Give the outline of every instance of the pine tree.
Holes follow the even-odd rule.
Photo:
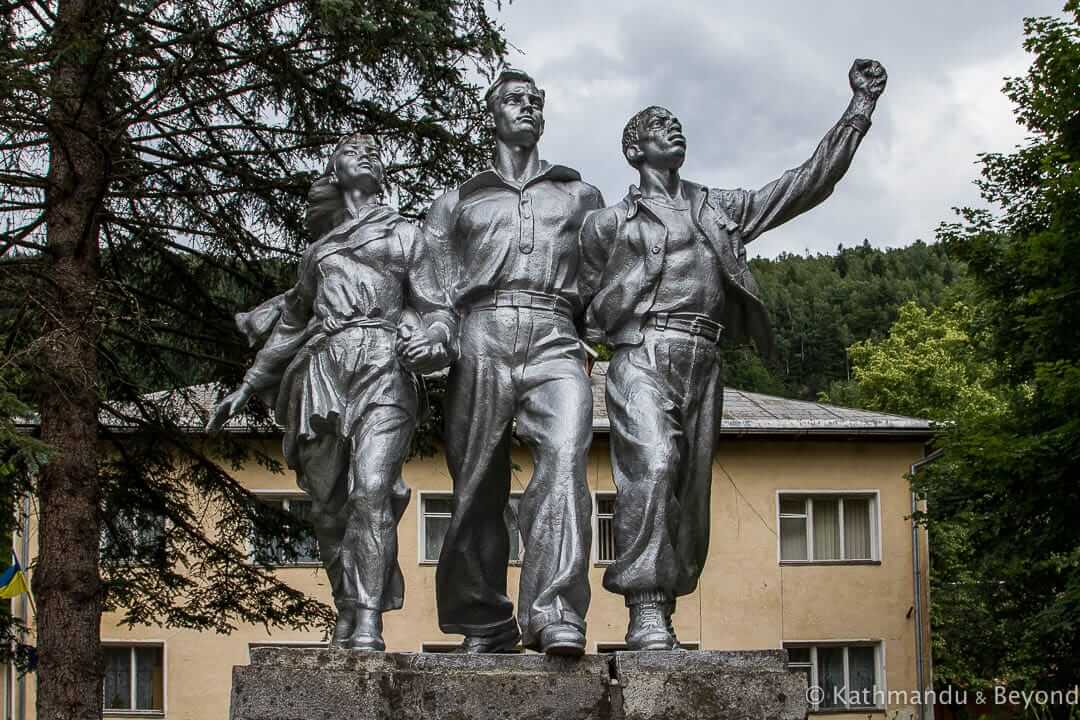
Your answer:
[[[40,512],[39,551],[33,579],[38,611],[38,718],[99,718],[102,684],[98,626],[103,608],[123,607],[128,620],[227,631],[240,622],[317,627],[330,612],[244,560],[244,542],[254,530],[301,533],[296,524],[259,508],[213,459],[240,453],[235,443],[195,441],[178,430],[175,405],[146,403],[144,393],[200,380],[235,381],[251,354],[231,327],[231,314],[282,290],[305,241],[301,216],[307,188],[340,134],[359,130],[380,136],[391,159],[387,176],[402,211],[415,215],[438,190],[457,182],[486,159],[483,111],[472,78],[489,73],[507,47],[483,0],[57,0],[22,0],[7,5],[0,21],[0,182],[3,366],[19,370],[8,396],[28,403],[40,417],[40,439],[51,451],[33,486]],[[169,526],[166,551],[100,562],[103,520],[148,513],[164,514]]]

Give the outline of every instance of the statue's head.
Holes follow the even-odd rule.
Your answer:
[[[385,180],[385,170],[381,155],[381,147],[372,135],[361,133],[353,133],[342,138],[337,144],[321,175],[316,179],[309,190],[306,223],[309,242],[316,240],[346,220],[344,190],[359,189],[371,195],[381,194]]]
[[[496,135],[500,140],[513,145],[535,145],[543,133],[544,127],[543,111],[545,94],[536,84],[532,77],[520,69],[504,68],[485,94],[486,105],[494,120]]]
[[[354,133],[341,139],[337,145],[328,164],[326,173],[330,178],[330,182],[337,185],[341,190],[357,188],[371,194],[381,193],[384,185],[385,171],[381,156],[381,147],[372,135],[361,133]]]
[[[645,165],[655,169],[678,170],[685,160],[687,144],[680,121],[668,109],[657,106],[651,106],[637,113],[629,120],[624,128],[622,139],[622,147],[624,155],[631,166],[639,168]]]

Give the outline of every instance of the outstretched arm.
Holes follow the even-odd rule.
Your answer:
[[[274,299],[280,312],[267,339],[257,354],[252,367],[248,370],[240,387],[224,398],[214,409],[206,428],[208,432],[218,432],[229,418],[243,410],[252,396],[259,391],[272,386],[279,381],[285,368],[307,339],[307,327],[312,311],[312,297],[304,282],[304,263],[301,263],[301,279],[297,286]],[[238,322],[244,332],[244,321],[238,315]]]
[[[854,95],[841,119],[825,136],[809,160],[756,191],[735,191],[730,210],[740,223],[743,242],[749,242],[768,230],[776,227],[819,204],[831,194],[836,184],[845,174],[862,139],[871,124],[870,117],[886,84],[887,76],[884,67],[875,60],[856,59],[849,73],[849,81]]]

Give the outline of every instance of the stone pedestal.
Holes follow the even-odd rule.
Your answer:
[[[261,648],[252,651],[251,665],[234,667],[230,720],[542,720],[801,720],[806,716],[805,676],[786,672],[784,651],[633,653],[588,656],[575,660],[534,655],[473,655],[351,652],[340,650]]]

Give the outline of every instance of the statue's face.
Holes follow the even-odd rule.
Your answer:
[[[347,139],[335,152],[333,163],[334,171],[341,189],[357,188],[369,193],[376,193],[381,190],[384,178],[384,168],[380,158],[378,145],[372,138],[360,136]]]
[[[638,128],[638,140],[636,144],[640,160],[637,164],[642,164],[659,169],[677,169],[681,167],[686,157],[687,142],[678,118],[665,109],[658,109],[649,113]]]
[[[508,80],[499,87],[497,99],[494,104],[493,113],[496,135],[502,141],[516,145],[535,145],[543,132],[544,125],[543,108],[544,100],[536,86],[526,81]]]

